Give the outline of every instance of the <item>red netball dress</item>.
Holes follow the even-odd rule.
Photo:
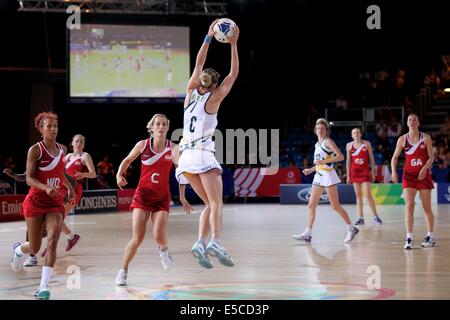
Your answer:
[[[372,181],[370,172],[369,163],[369,157],[367,147],[364,143],[359,147],[357,149],[352,141],[350,152],[351,157],[350,178],[352,183],[357,183],[370,182]]]
[[[25,217],[31,217],[43,215],[54,212],[64,214],[64,197],[65,191],[63,187],[64,177],[64,152],[62,146],[57,143],[58,153],[56,156],[52,156],[45,146],[43,142],[36,143],[40,150],[40,155],[36,162],[36,174],[35,178],[40,182],[48,186],[51,186],[59,190],[54,198],[50,197],[45,191],[32,187],[30,189],[23,203],[23,212]]]
[[[165,211],[169,212],[170,208],[170,189],[169,185],[170,171],[173,165],[172,158],[172,143],[168,139],[165,148],[161,153],[155,153],[151,147],[151,139],[146,139],[145,146],[141,153],[141,174],[138,186],[135,192],[131,207],[132,208],[139,208],[150,212]]]
[[[418,180],[419,173],[424,166],[428,159],[428,154],[424,138],[424,134],[420,131],[420,137],[419,141],[415,144],[410,143],[408,138],[409,134],[405,134],[405,164],[403,173],[402,186],[404,188],[411,188],[419,190],[424,189],[433,189],[434,187],[433,182],[431,176],[431,172],[429,168],[427,171],[424,180]]]
[[[66,161],[65,167],[66,169],[66,173],[75,179],[75,176],[77,172],[88,172],[88,168],[82,163],[82,156],[84,153],[82,155],[78,155],[72,154]],[[75,207],[76,207],[81,199],[83,190],[82,184],[83,184],[84,179],[80,180],[77,180],[77,184],[74,188],[74,190],[76,194]]]

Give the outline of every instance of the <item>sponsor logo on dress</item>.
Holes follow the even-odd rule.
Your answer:
[[[211,165],[210,165],[202,168],[201,167],[201,171],[206,171],[214,167]]]

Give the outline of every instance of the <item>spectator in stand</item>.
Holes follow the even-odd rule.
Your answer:
[[[5,158],[4,163],[5,168],[9,168],[13,170],[13,172],[16,168],[16,164],[14,162],[13,158],[10,156],[9,156]]]
[[[448,134],[448,130],[450,129],[450,117],[447,115],[446,115],[443,123],[440,127],[439,134],[444,136]]]
[[[7,177],[3,175],[3,170],[6,168],[4,164],[4,156],[0,154],[0,180],[3,180],[3,178]]]
[[[379,122],[376,126],[375,128],[377,136],[380,139],[386,139],[387,137],[388,131],[388,127],[385,120],[382,117]]]
[[[397,73],[393,81],[392,95],[391,100],[391,104],[396,106],[397,105],[401,105],[403,102],[406,95],[405,80],[405,71],[401,69],[397,72]]]
[[[379,106],[378,95],[378,84],[374,79],[370,79],[368,85],[367,93],[365,97],[365,105],[367,105],[367,107],[374,107]]]
[[[442,56],[442,63],[443,63],[441,72],[442,84],[445,87],[450,87],[450,65],[448,60],[446,56],[444,56],[446,55]]]
[[[445,146],[442,145],[438,147],[437,161],[440,169],[444,169],[448,168],[449,164],[448,157],[447,158],[449,151],[448,153],[445,147]]]
[[[346,110],[348,107],[348,102],[344,95],[345,94],[340,94],[340,95],[335,101],[335,105],[337,109],[339,109]]]
[[[306,110],[306,117],[304,117],[305,120],[303,128],[306,133],[313,133],[314,125],[315,127],[315,122],[318,116],[318,111],[314,105],[315,104],[309,104]]]
[[[336,171],[338,175],[341,180],[341,182],[345,183],[347,179],[347,174],[345,169],[344,168],[344,162],[338,162],[336,165]]]
[[[393,137],[395,138],[400,136],[402,131],[402,126],[401,124],[397,119],[395,115],[393,115],[390,120],[389,126],[388,127],[387,136],[389,137]]]
[[[387,138],[388,128],[388,127],[384,119],[385,118],[381,118],[379,123],[376,126],[377,140],[376,147],[375,149],[383,154],[383,157],[385,160],[389,158],[389,143]]]
[[[390,85],[389,80],[390,76],[384,69],[377,71],[374,76],[375,80],[377,83],[376,104],[377,105],[388,105],[390,104],[389,97],[389,93]]]
[[[405,96],[402,103],[403,108],[404,106],[405,114],[409,114],[414,113],[414,106],[409,97],[407,96]]]
[[[109,157],[108,156],[104,156],[103,160],[98,163],[97,165],[98,179],[99,187],[108,189],[113,187],[114,185],[114,178],[115,174],[114,173],[113,164],[109,161]]]
[[[312,166],[312,165],[309,159],[305,157],[303,160],[303,168],[307,168]]]
[[[429,87],[434,100],[435,100],[440,97],[441,94],[440,89],[440,79],[435,70],[436,69],[432,69],[431,73],[425,77],[424,83],[425,87]]]
[[[288,164],[288,168],[292,168],[297,166],[296,165],[295,162],[291,159],[290,159]]]

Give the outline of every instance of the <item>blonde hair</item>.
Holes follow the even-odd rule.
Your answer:
[[[200,76],[201,86],[205,88],[210,88],[213,84],[217,84],[220,76],[218,72],[211,68],[206,68],[208,69],[203,70]]]
[[[83,135],[79,134],[77,134],[73,136],[72,139],[72,143],[77,137],[80,138],[83,142],[84,144],[86,140],[86,139]]]
[[[165,115],[161,114],[155,114],[150,120],[147,124],[147,126],[146,127],[150,135],[151,136],[152,136],[152,132],[151,129],[157,117],[161,117],[166,119],[168,128],[170,124],[170,120]]]
[[[328,136],[330,132],[330,126],[328,122],[325,118],[320,118],[316,120],[315,128],[314,129],[314,133],[316,133],[316,129],[317,125],[321,124],[325,126],[326,127],[327,135]]]

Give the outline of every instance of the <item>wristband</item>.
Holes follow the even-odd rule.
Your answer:
[[[204,42],[208,44],[210,44],[212,40],[212,37],[211,37],[207,35],[206,35],[204,39]]]

